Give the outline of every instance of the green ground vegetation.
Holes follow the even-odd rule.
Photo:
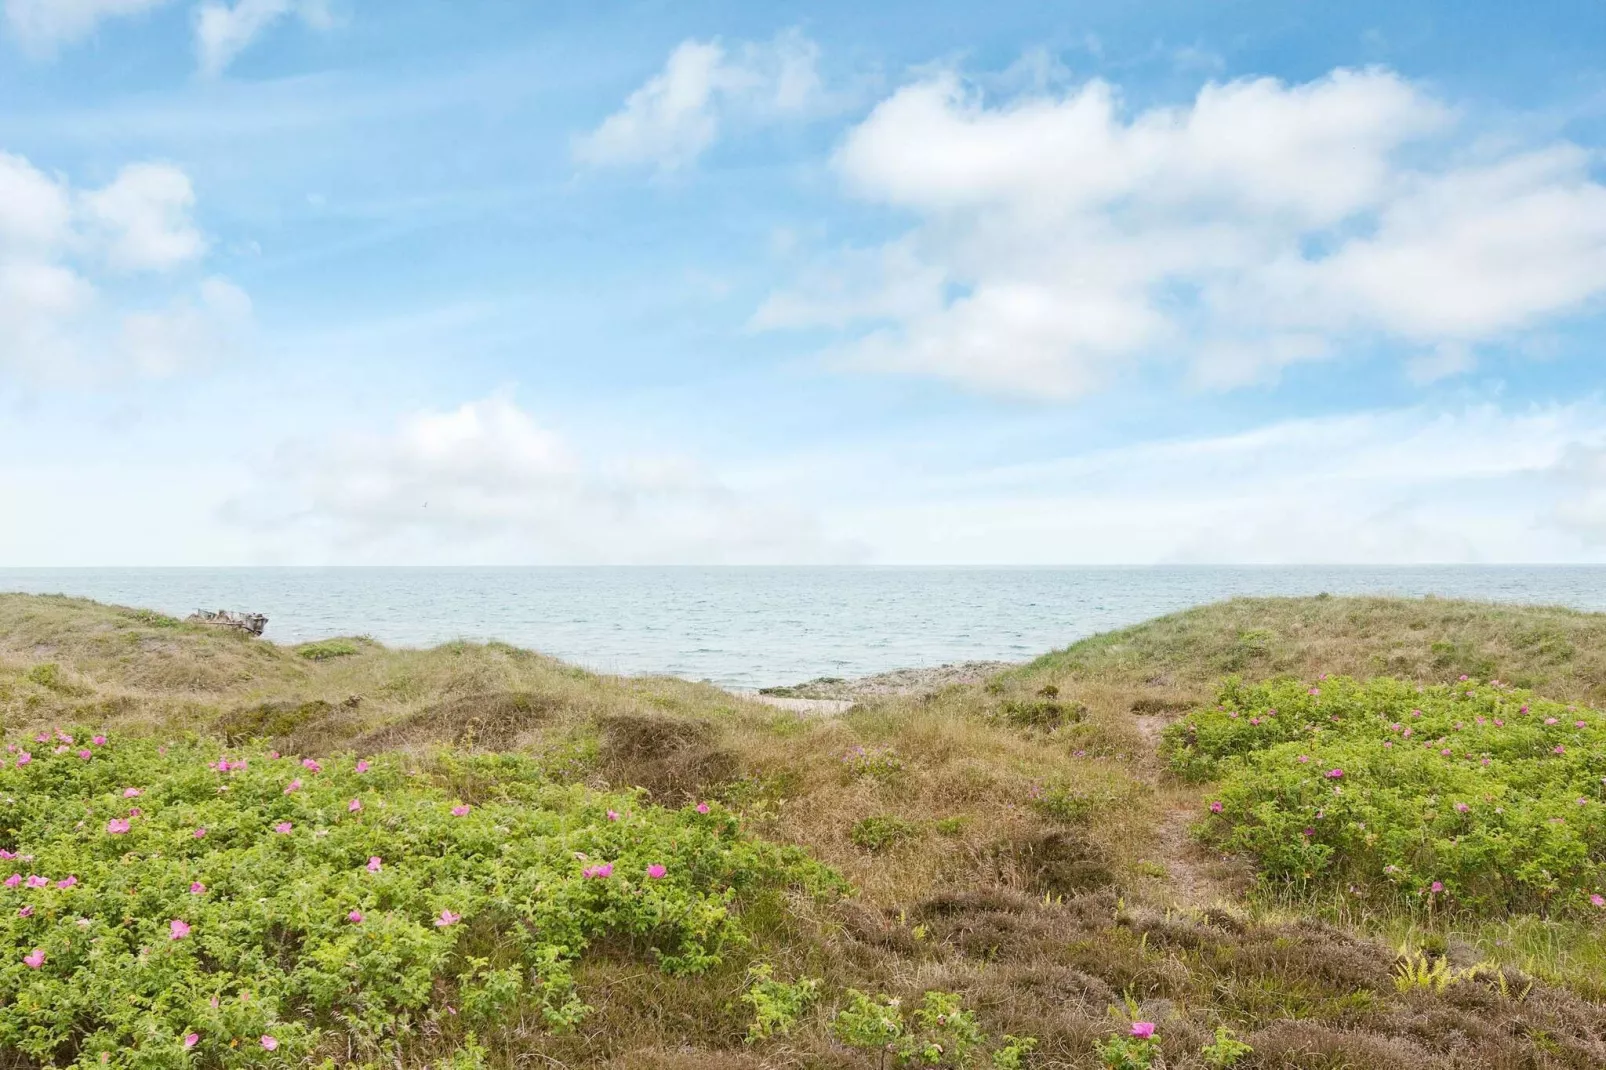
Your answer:
[[[64,598],[0,595],[0,721],[7,745],[0,842],[21,880],[0,893],[0,1065],[313,1065],[679,1068],[930,1066],[1102,1067],[1123,1059],[1172,1068],[1582,1068],[1606,1065],[1597,841],[1586,814],[1600,803],[1596,707],[1606,701],[1606,616],[1417,598],[1232,600],[1086,640],[976,684],[864,701],[839,717],[802,716],[685,680],[601,676],[504,644],[455,643],[414,651],[348,638],[290,648],[153,614]]]

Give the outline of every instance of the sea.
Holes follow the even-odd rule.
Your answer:
[[[742,689],[976,660],[1022,661],[1093,634],[1236,595],[1382,594],[1483,599],[1606,611],[1606,566],[1281,567],[1137,566],[977,568],[855,567],[709,567],[0,569],[0,592],[61,593],[182,616],[201,608],[265,613],[268,638],[287,644],[339,635],[365,635],[394,646],[427,646],[458,639],[497,640],[532,648],[603,673],[666,674]]]

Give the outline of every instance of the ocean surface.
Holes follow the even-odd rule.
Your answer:
[[[198,608],[260,612],[269,616],[268,637],[286,644],[335,635],[368,635],[391,645],[423,646],[459,638],[496,639],[542,651],[605,673],[666,673],[743,689],[970,660],[1023,660],[1092,634],[1234,595],[1270,595],[1380,593],[1474,598],[1606,610],[1606,567],[1173,567],[945,568],[444,568],[0,569],[0,591],[70,594],[182,616]]]

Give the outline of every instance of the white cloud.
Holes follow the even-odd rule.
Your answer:
[[[823,539],[811,518],[791,508],[734,490],[690,461],[661,456],[589,457],[506,398],[492,397],[445,412],[415,412],[386,433],[339,435],[323,441],[303,441],[283,450],[250,496],[229,506],[228,516],[265,536],[275,556],[292,559],[478,563],[620,563],[814,561],[841,559],[848,551]]]
[[[574,154],[580,162],[596,166],[653,164],[667,171],[692,162],[713,144],[727,121],[761,121],[811,108],[820,99],[821,87],[817,71],[818,47],[794,30],[766,43],[745,43],[733,53],[718,41],[685,41],[672,52],[663,71],[629,96],[623,108],[575,143]]]
[[[1606,445],[1576,444],[1569,449],[1553,469],[1561,482],[1563,493],[1555,514],[1559,523],[1596,547],[1606,547]]]
[[[1045,461],[936,477],[859,462],[854,492],[867,502],[831,516],[833,530],[867,541],[890,559],[911,563],[1472,563],[1606,560],[1606,413],[1596,401],[1510,412],[1487,405],[1449,412],[1410,409],[1288,421],[1230,435],[1143,444]],[[1586,482],[1594,497],[1578,494]]]
[[[186,173],[171,165],[143,163],[125,166],[110,185],[82,196],[84,220],[103,233],[105,257],[114,269],[127,271],[169,269],[202,256],[206,242],[189,215],[196,197]]]
[[[909,85],[887,98],[845,138],[834,160],[846,188],[856,196],[919,215],[920,225],[884,248],[827,257],[757,311],[755,326],[848,326],[838,358],[860,366],[937,376],[999,392],[1061,396],[1084,395],[1144,362],[1179,361],[1200,384],[1230,386],[1270,376],[1292,362],[1329,358],[1354,339],[1391,339],[1419,353],[1412,375],[1462,371],[1444,355],[1506,340],[1547,319],[1582,309],[1606,291],[1606,188],[1592,179],[1586,154],[1570,144],[1481,155],[1459,140],[1452,111],[1394,73],[1343,70],[1302,86],[1263,79],[1206,86],[1190,105],[1125,114],[1114,88],[1098,80],[1061,94],[1034,91],[992,105],[950,73]]]
[[[61,44],[70,43],[89,35],[101,21],[108,18],[135,15],[166,5],[171,0],[5,0],[4,13],[12,33],[28,47],[46,52]]]
[[[179,278],[139,290],[141,307],[134,307],[122,291],[129,273],[153,270],[168,275],[203,256],[206,244],[190,215],[195,196],[185,173],[165,164],[132,164],[102,189],[75,192],[63,181],[48,177],[21,157],[0,153],[0,368],[35,382],[82,382],[130,373],[159,377],[237,350],[250,325],[250,300],[227,280]]]
[[[222,0],[207,0],[196,12],[196,45],[201,70],[208,75],[218,75],[262,33],[275,23],[291,15],[297,16],[309,25],[323,29],[331,23],[326,0],[235,0],[232,5]]]

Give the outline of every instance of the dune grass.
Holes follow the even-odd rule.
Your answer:
[[[1095,1049],[1137,1016],[1155,1021],[1166,1067],[1200,1067],[1217,1026],[1233,1028],[1255,1048],[1238,1065],[1258,1067],[1591,1067],[1606,1065],[1606,1018],[1587,979],[1603,960],[1595,929],[1520,918],[1457,922],[1256,891],[1241,863],[1203,853],[1185,834],[1206,791],[1168,778],[1154,751],[1161,727],[1212,698],[1224,676],[1313,678],[1323,672],[1441,682],[1463,673],[1509,681],[1565,703],[1606,699],[1606,616],[1448,601],[1338,598],[1232,600],[1084,641],[976,684],[865,701],[838,718],[800,716],[685,680],[599,676],[505,644],[452,643],[429,650],[393,650],[359,637],[289,648],[137,611],[64,598],[0,595],[0,719],[8,738],[77,723],[156,741],[197,739],[305,756],[388,755],[431,778],[443,754],[517,752],[550,785],[635,797],[675,811],[705,799],[737,816],[745,834],[803,849],[844,879],[854,894],[828,901],[775,889],[737,905],[743,941],[695,978],[656,971],[631,946],[601,940],[573,963],[574,990],[591,1011],[574,1030],[529,1031],[464,1050],[464,1064],[650,1067],[876,1066],[877,1058],[845,1043],[832,1021],[854,990],[920,1004],[926,992],[954,993],[996,1047],[1006,1034],[1037,1039],[1026,1066],[1099,1067]],[[1441,991],[1402,989],[1394,978],[1399,944],[1508,966]],[[786,1029],[750,1043],[757,975],[771,984],[819,980]]]

